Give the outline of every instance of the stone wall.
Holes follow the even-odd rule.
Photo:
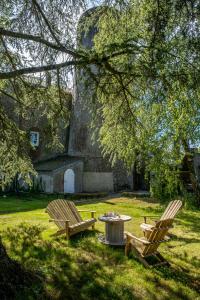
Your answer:
[[[43,174],[45,173],[41,174],[43,173],[39,174],[38,179],[38,181],[41,181],[42,188],[41,186],[43,192],[48,193],[53,193],[53,178],[52,174],[48,173],[50,174]]]
[[[113,178],[113,173],[111,172],[84,172],[83,175],[83,192],[112,192],[114,191]]]
[[[33,150],[30,145],[30,155],[33,161],[45,159],[49,157],[54,156],[60,153],[59,151],[54,149],[50,149],[47,145],[52,139],[47,128],[47,119],[43,116],[41,116],[41,112],[36,110],[30,110],[30,118],[24,119],[21,115],[16,113],[16,102],[11,98],[7,96],[0,96],[0,105],[2,105],[5,111],[9,118],[13,120],[21,130],[25,131],[29,136],[30,131],[34,131],[39,132],[39,146]],[[64,120],[60,120],[59,133],[58,133],[60,141],[64,146],[64,152],[66,152],[68,147],[68,142],[69,136],[67,136],[68,128],[66,128],[66,123]]]

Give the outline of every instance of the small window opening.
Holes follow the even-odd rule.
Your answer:
[[[30,142],[33,147],[38,147],[39,145],[39,132],[33,131],[31,131],[30,134]]]

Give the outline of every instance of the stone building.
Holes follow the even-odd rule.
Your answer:
[[[127,171],[120,161],[113,169],[107,159],[103,158],[98,142],[92,140],[93,131],[90,127],[91,116],[90,109],[87,104],[86,97],[90,97],[89,93],[85,94],[83,80],[84,72],[83,70],[75,71],[72,108],[70,125],[68,129],[69,131],[67,146],[64,153],[45,160],[35,162],[35,167],[44,183],[46,192],[62,192],[66,193],[89,192],[95,192],[106,191],[111,192],[123,189],[133,189],[133,175],[129,175]],[[78,47],[91,48],[93,45],[93,38],[96,32],[95,26],[91,26],[89,30],[86,33],[82,30],[85,18],[89,17],[97,9],[94,8],[87,11],[80,19],[78,27]]]

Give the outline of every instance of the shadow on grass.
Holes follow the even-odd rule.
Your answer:
[[[23,292],[15,299],[48,299],[91,300],[96,299],[101,300],[114,299],[112,300],[151,299],[191,299],[186,290],[182,290],[180,286],[187,286],[194,291],[198,291],[198,284],[197,280],[190,271],[181,267],[181,262],[177,267],[175,264],[170,268],[161,268],[153,270],[147,270],[133,259],[128,260],[124,255],[124,249],[120,248],[108,247],[98,242],[97,239],[99,232],[87,230],[74,236],[70,241],[66,241],[63,236],[55,238],[51,240],[44,240],[42,237],[43,228],[39,226],[29,226],[25,224],[21,224],[17,227],[8,229],[2,233],[3,239],[6,244],[10,255],[18,260],[24,267],[33,272],[39,271],[41,280],[37,285],[28,289],[24,288]],[[148,284],[137,288],[134,284],[135,279],[134,275],[140,277],[141,282],[151,284],[151,289]],[[180,260],[184,260],[191,264],[198,264],[195,259],[190,260],[186,255],[179,255]],[[133,269],[133,277],[127,277],[130,279],[123,279],[131,270]]]
[[[55,197],[46,195],[33,195],[29,194],[31,195],[13,196],[9,196],[5,198],[1,197],[0,198],[0,215],[10,214],[13,213],[26,212],[38,209],[45,209],[49,202],[55,199]]]
[[[182,211],[178,217],[176,221],[177,224],[182,225],[187,228],[187,229],[192,231],[196,233],[198,233],[200,232],[200,228],[199,215],[197,216],[194,212],[190,211]]]
[[[102,202],[101,203],[113,205],[119,205],[119,203],[123,203],[124,199],[129,200],[129,204],[131,204],[131,201],[134,205],[134,201],[140,201],[151,204],[159,204],[159,201],[155,199],[151,198],[143,197],[145,198],[137,197],[132,197],[134,198],[126,197],[122,196],[124,195],[116,194],[112,194],[110,195],[102,198],[94,199],[83,199],[75,200],[73,201],[79,205],[91,204],[95,204]],[[113,202],[113,198],[114,200],[116,202]]]
[[[49,202],[56,199],[64,199],[64,197],[62,196],[39,194],[28,194],[22,195],[24,194],[20,195],[16,195],[8,196],[6,198],[0,197],[0,215],[4,215],[21,212],[26,212],[38,209],[45,209]],[[72,201],[79,206],[87,204],[95,204],[101,202],[108,204],[115,205],[115,203],[109,202],[108,203],[108,198],[101,198],[97,199],[87,199],[73,200],[67,199],[70,201]]]
[[[159,300],[160,299],[160,295],[159,291],[164,290],[165,294],[164,299],[167,300],[180,300],[178,299],[185,300],[191,300],[191,296],[186,293],[179,285],[179,282],[183,283],[183,281],[187,287],[188,285],[186,279],[182,280],[178,279],[177,276],[174,280],[178,283],[174,286],[170,286],[167,281],[168,277],[166,275],[166,271],[170,270],[166,268],[161,269],[161,267],[157,273],[157,277],[155,274],[150,276],[146,276],[146,280],[153,283],[157,293],[151,291],[153,290],[149,289],[148,290],[149,299]],[[171,271],[170,276],[175,275]],[[178,275],[176,271],[176,276]],[[172,279],[171,276],[170,279]]]
[[[191,299],[191,296],[186,292],[188,291],[183,290],[182,286],[186,286],[192,290],[197,291],[195,292],[200,293],[200,279],[193,275],[189,270],[184,268],[180,265],[173,264],[169,267],[165,266],[160,266],[156,267],[149,272],[143,272],[144,280],[154,285],[154,290],[150,289],[146,286],[146,290],[148,294],[148,299],[153,299],[157,300],[162,299],[160,292],[164,290],[166,294],[163,298],[167,300],[176,299]],[[195,260],[187,258],[185,260],[184,256],[179,255],[178,257],[179,259],[187,261],[187,263],[196,265],[197,261],[195,258]],[[134,254],[130,254],[130,259],[135,260],[140,264],[139,260],[132,255]],[[168,280],[175,282],[175,285],[169,283]]]
[[[166,284],[163,280],[171,279],[175,280],[177,284],[181,283],[182,285],[187,286],[192,289],[199,293],[200,291],[200,282],[196,277],[191,274],[189,274],[189,270],[187,270],[179,266],[171,266],[170,268],[166,268],[162,267],[156,270],[157,274],[159,274],[162,279],[159,280],[159,285],[164,287],[165,289],[169,291],[171,296],[166,299],[173,299],[171,298],[173,294],[177,296],[179,295],[180,299],[189,299],[180,289],[177,291],[171,289],[169,285]],[[190,262],[188,259],[188,262],[192,263],[191,259]]]
[[[21,195],[16,195],[5,197],[7,198],[0,197],[0,215],[2,215],[20,212],[25,212],[32,211],[38,209],[45,209],[49,202],[59,198],[63,198],[62,196],[58,195],[32,194],[19,194]],[[95,204],[102,203],[113,206],[116,206],[123,202],[123,198],[118,198],[120,194],[113,194],[103,198],[91,199],[85,199],[73,200],[74,203],[79,206],[89,204]],[[161,215],[163,212],[165,207],[160,206],[158,207],[149,207],[143,207],[145,214],[157,214]],[[134,200],[139,201],[146,202],[150,204],[153,203],[157,203],[152,198],[133,199],[127,198],[127,200],[130,200],[128,204],[129,206],[132,202],[134,205]]]
[[[3,239],[7,242],[9,253],[14,257],[28,269],[34,272],[40,270],[43,276],[39,286],[37,286],[37,291],[30,296],[30,288],[27,295],[26,288],[24,288],[24,294],[19,295],[20,299],[67,299],[71,300],[100,299],[140,299],[136,296],[132,295],[132,291],[129,290],[123,291],[123,298],[120,296],[121,290],[112,283],[115,277],[114,266],[125,260],[121,250],[117,250],[114,254],[112,249],[108,249],[96,241],[97,232],[86,231],[69,241],[59,238],[49,241],[43,240],[41,235],[43,228],[36,226],[29,226],[24,223],[15,228],[8,229],[2,233]]]

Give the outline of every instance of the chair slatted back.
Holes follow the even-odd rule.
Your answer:
[[[78,223],[83,221],[76,207],[73,202],[61,199],[56,199],[58,200],[54,200],[49,203],[46,209],[46,211],[52,219],[57,219],[66,220],[70,220],[69,225],[74,225]],[[55,221],[56,225],[61,229],[65,226],[64,222],[60,221]]]
[[[147,238],[147,241],[151,242],[151,244],[147,245],[143,248],[143,255],[147,255],[155,252],[157,249],[160,243],[164,240],[166,235],[168,231],[171,227],[173,222],[173,219],[164,219],[166,220],[161,220],[156,223],[155,227],[153,227],[151,232]]]
[[[180,200],[173,200],[175,201],[171,201],[168,205],[160,219],[161,220],[169,219],[173,219],[182,206],[182,201]]]

